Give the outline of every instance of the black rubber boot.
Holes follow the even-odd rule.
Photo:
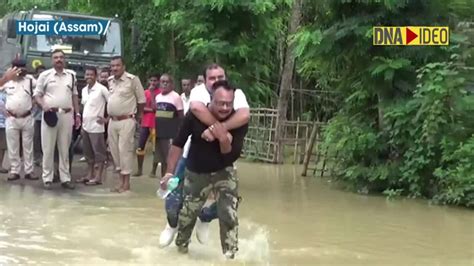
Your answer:
[[[154,178],[156,178],[156,172],[158,165],[158,163],[157,162],[153,162],[152,170],[149,175],[149,177]]]
[[[143,170],[144,156],[142,155],[137,155],[137,160],[138,168],[137,172],[134,173],[133,176],[139,176],[143,175]]]

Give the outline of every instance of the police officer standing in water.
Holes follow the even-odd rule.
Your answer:
[[[125,71],[125,66],[122,57],[118,56],[112,58],[111,65],[112,76],[108,78],[110,94],[107,106],[107,110],[110,120],[108,130],[108,135],[109,145],[115,166],[115,170],[118,172],[120,184],[112,191],[122,193],[130,190],[130,175],[132,170],[135,154],[135,147],[134,138],[137,121],[140,121],[146,101],[143,87],[138,77]]]
[[[7,116],[6,123],[6,133],[8,148],[8,153],[11,163],[10,175],[8,181],[20,179],[21,166],[20,149],[23,149],[25,179],[34,180],[38,179],[33,172],[34,168],[33,163],[33,148],[34,120],[32,115],[33,99],[33,92],[36,82],[31,75],[27,75],[26,66],[26,61],[22,59],[16,59],[12,62],[12,66],[21,70],[17,75],[3,86],[0,89],[6,91],[6,112]],[[20,147],[20,137],[22,137],[22,147]]]
[[[41,134],[43,154],[43,171],[42,176],[45,189],[50,189],[53,180],[54,164],[54,150],[57,143],[59,157],[59,168],[61,184],[64,189],[75,189],[71,181],[69,158],[69,148],[71,143],[73,126],[78,129],[81,124],[77,87],[77,79],[74,71],[65,69],[65,53],[61,50],[57,49],[52,52],[52,56],[53,68],[45,71],[39,75],[34,94],[36,100],[43,110],[43,116],[41,128]]]

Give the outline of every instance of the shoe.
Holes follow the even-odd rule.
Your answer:
[[[178,246],[178,252],[182,254],[187,254],[188,252],[188,247],[186,246]]]
[[[209,223],[207,222],[202,222],[198,217],[196,224],[196,237],[198,241],[202,244],[206,244],[208,242],[209,236]]]
[[[3,168],[4,167],[0,167],[0,172],[1,174],[5,174],[9,172],[8,170]]]
[[[143,175],[142,171],[138,171],[134,173],[133,172],[132,176],[137,177],[142,176]]]
[[[164,247],[169,246],[174,239],[175,235],[177,232],[177,228],[174,228],[167,224],[165,229],[161,232],[159,242],[160,247]]]
[[[65,189],[67,189],[71,190],[75,189],[75,187],[71,182],[67,181],[62,183],[61,182],[61,186]]]
[[[53,183],[48,181],[46,182],[45,182],[43,186],[44,186],[44,189],[49,190],[51,189],[52,184]]]
[[[40,178],[38,177],[33,174],[26,174],[24,177],[25,179],[30,180],[37,180]]]
[[[225,252],[224,255],[226,258],[227,259],[234,259],[235,257],[235,253],[229,250]]]
[[[79,162],[85,162],[88,160],[84,157],[83,157],[79,159]]]
[[[20,179],[20,175],[18,174],[11,174],[7,179],[7,181],[14,181]]]

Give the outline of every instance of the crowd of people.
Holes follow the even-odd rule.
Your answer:
[[[199,75],[194,83],[189,77],[181,79],[181,95],[176,92],[173,78],[170,74],[150,75],[146,91],[138,76],[126,72],[123,57],[113,57],[108,68],[99,71],[94,67],[85,67],[86,86],[79,91],[75,72],[66,68],[63,50],[54,50],[52,54],[52,69],[38,67],[34,76],[27,74],[25,60],[15,59],[0,81],[0,164],[6,151],[10,162],[9,169],[0,168],[0,172],[9,173],[7,181],[14,181],[21,178],[22,166],[25,179],[36,180],[40,178],[34,174],[34,165],[41,166],[42,171],[41,178],[45,189],[51,189],[56,175],[64,189],[75,189],[74,183],[83,183],[90,186],[102,185],[104,170],[111,164],[118,178],[118,186],[112,189],[113,192],[122,193],[130,190],[130,175],[143,176],[147,142],[151,141],[154,145],[153,161],[149,175],[154,178],[159,165],[161,169],[160,188],[166,191],[170,178],[177,177],[180,184],[164,199],[168,223],[160,236],[160,246],[167,247],[174,239],[180,253],[187,253],[192,233],[195,226],[198,242],[207,243],[209,223],[215,219],[219,220],[222,251],[227,258],[233,258],[238,250],[238,225],[237,210],[240,200],[238,193],[238,179],[235,173],[234,162],[239,158],[247,131],[250,113],[248,103],[242,90],[233,88],[227,80],[224,68],[216,64],[206,65],[203,75]],[[77,133],[81,136],[84,155],[88,164],[88,175],[71,178],[71,168],[73,149]],[[137,171],[132,173],[135,157],[137,162]],[[138,128],[138,142],[134,139]]]

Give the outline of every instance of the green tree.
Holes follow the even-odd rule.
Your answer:
[[[419,1],[415,0],[399,1],[325,1],[310,9],[317,21],[309,21],[297,35],[298,44],[296,50],[299,60],[299,72],[308,79],[320,79],[324,85],[336,91],[344,99],[339,111],[330,122],[325,133],[325,144],[338,152],[335,179],[343,181],[357,191],[383,192],[389,195],[402,194],[410,196],[431,198],[443,203],[451,203],[472,206],[472,183],[474,179],[471,165],[460,161],[460,154],[472,157],[470,146],[463,143],[471,143],[474,127],[466,120],[471,97],[466,90],[466,60],[465,51],[468,46],[462,32],[456,32],[461,13],[456,11],[449,1]],[[453,29],[450,47],[380,47],[372,45],[372,27],[379,25],[448,25]],[[455,165],[464,167],[459,169]]]

